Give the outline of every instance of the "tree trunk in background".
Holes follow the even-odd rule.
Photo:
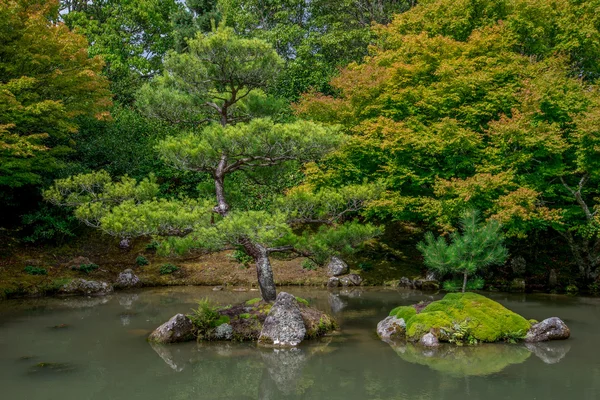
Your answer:
[[[464,272],[464,276],[462,289],[462,293],[465,293],[466,289],[467,280],[468,274],[467,272]]]

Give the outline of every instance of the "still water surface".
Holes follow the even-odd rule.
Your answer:
[[[177,312],[187,312],[198,298],[208,297],[223,306],[257,297],[256,292],[212,292],[210,288],[181,287],[122,292],[103,298],[38,299],[0,302],[0,394],[3,399],[77,400],[144,399],[396,399],[400,400],[519,399],[600,399],[600,299],[557,296],[489,294],[492,298],[528,318],[560,317],[570,326],[572,339],[528,348],[523,345],[492,345],[460,348],[450,347],[434,352],[423,351],[413,347],[393,348],[377,339],[373,329],[392,307],[440,297],[409,291],[373,289],[332,294],[320,289],[288,288],[284,290],[307,299],[314,305],[333,314],[341,325],[341,333],[317,343],[303,344],[296,350],[264,350],[248,344],[203,344],[189,343],[167,346],[152,346],[145,339],[148,333]],[[39,363],[55,363],[43,367]]]

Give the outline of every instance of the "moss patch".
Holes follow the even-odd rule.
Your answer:
[[[295,297],[295,298],[297,302],[307,306],[309,305],[309,303],[306,299],[299,297]]]
[[[417,341],[422,335],[432,330],[439,333],[439,340],[449,340],[457,324],[462,325],[470,337],[482,342],[493,342],[523,337],[530,328],[531,323],[519,315],[507,309],[497,302],[475,293],[448,294],[441,300],[433,302],[426,307],[418,314],[407,320],[407,339]]]
[[[405,322],[409,320],[417,314],[416,310],[414,307],[410,306],[400,306],[395,308],[390,312],[389,316],[395,316],[395,317],[400,319],[404,319]]]
[[[250,306],[254,305],[262,300],[261,298],[255,298],[248,300],[245,304],[249,306]]]

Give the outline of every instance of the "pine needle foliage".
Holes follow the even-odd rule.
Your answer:
[[[503,243],[504,239],[501,230],[501,224],[494,220],[490,220],[484,223],[480,221],[479,214],[477,210],[467,210],[461,216],[459,226],[461,230],[451,233],[449,242],[442,236],[435,238],[432,232],[428,232],[425,236],[425,240],[416,246],[423,253],[426,266],[435,271],[441,273],[463,274],[463,281],[462,292],[465,292],[468,276],[491,266],[505,263],[509,253]]]

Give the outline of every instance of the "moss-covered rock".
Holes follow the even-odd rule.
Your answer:
[[[441,300],[430,303],[419,312],[412,307],[397,307],[389,314],[405,320],[406,324],[406,338],[411,341],[417,341],[428,332],[433,332],[441,341],[474,342],[495,342],[505,340],[511,341],[523,338],[531,326],[530,322],[496,302],[490,299],[475,293],[452,293],[447,295]]]
[[[438,332],[440,340],[452,340],[452,336],[460,330],[463,337],[467,336],[471,339],[483,342],[496,342],[502,340],[518,339],[524,337],[531,326],[530,322],[521,316],[511,311],[500,304],[484,296],[474,293],[449,293],[441,300],[432,302],[418,314],[406,321],[406,334],[408,339],[414,341],[419,340],[423,335],[431,330]]]
[[[399,319],[404,319],[405,322],[409,320],[417,314],[415,307],[411,306],[401,306],[394,308],[389,314],[389,316],[394,316]]]
[[[194,310],[194,313],[186,317],[194,327],[193,335],[189,335],[180,340],[217,341],[225,340],[240,341],[258,341],[267,317],[273,306],[272,303],[265,302],[258,298],[249,300],[243,303],[224,307],[215,306],[205,301],[199,302],[198,308]],[[337,326],[334,320],[328,315],[310,306],[305,299],[292,297],[292,299],[297,305],[302,316],[302,320],[306,331],[303,339],[312,339],[320,337],[335,330]],[[169,340],[154,340],[160,343],[169,343]]]

